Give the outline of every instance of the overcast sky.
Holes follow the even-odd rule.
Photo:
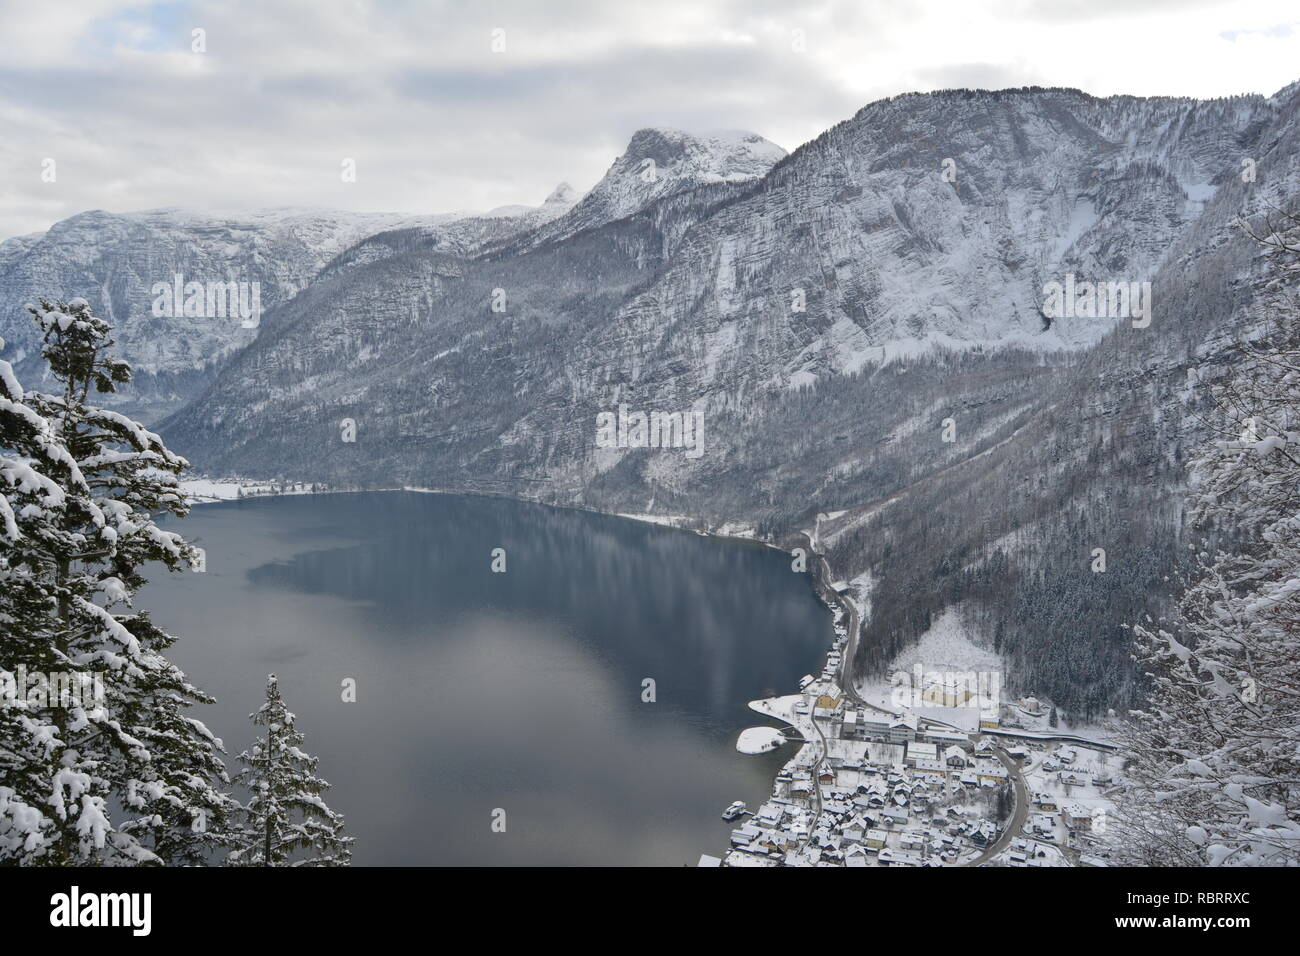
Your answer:
[[[589,189],[640,126],[753,130],[791,150],[873,100],[904,91],[952,87],[1073,86],[1094,94],[1219,96],[1247,92],[1271,94],[1300,77],[1300,4],[1293,0],[929,0],[854,0],[802,3],[792,0],[500,0],[353,2],[342,0],[235,0],[155,3],[108,0],[0,0],[0,239],[37,230],[85,209],[127,210],[174,206],[205,210],[289,205],[425,213],[540,202],[561,179]],[[340,181],[343,158],[356,159],[356,183]],[[205,30],[206,52],[192,52],[194,29]],[[55,182],[42,182],[43,160],[55,159]]]

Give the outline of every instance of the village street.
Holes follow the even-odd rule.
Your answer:
[[[1002,834],[985,852],[975,859],[960,865],[967,866],[979,866],[1001,853],[1015,837],[1020,834],[1028,814],[1030,803],[1029,792],[1019,768],[1003,748],[996,752],[997,757],[1006,768],[1008,775],[1014,786],[1015,802],[1012,814]]]

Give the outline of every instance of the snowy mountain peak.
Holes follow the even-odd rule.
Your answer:
[[[559,183],[553,191],[546,198],[543,205],[548,206],[561,205],[570,206],[576,203],[581,197],[578,193],[567,181]]]
[[[760,177],[787,154],[785,150],[756,133],[738,130],[715,131],[697,135],[676,129],[654,127],[640,129],[632,136],[625,152],[615,164],[606,178],[631,166],[639,175],[649,168],[648,160],[653,160],[656,172],[699,182],[736,182]]]
[[[695,134],[672,128],[651,127],[634,132],[625,150],[591,191],[544,236],[552,239],[631,216],[656,200],[707,185],[745,182],[759,179],[788,154],[783,148],[752,132],[732,130]]]

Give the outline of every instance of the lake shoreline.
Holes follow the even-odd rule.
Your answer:
[[[241,496],[218,497],[187,494],[190,505],[199,505],[252,500],[260,498],[403,492],[422,494],[501,499],[540,505],[549,508],[625,519],[710,538],[771,548],[793,558],[793,551],[751,533],[747,534],[726,531],[733,526],[731,522],[712,529],[704,519],[692,516],[666,516],[608,511],[583,505],[558,504],[533,497],[478,490],[472,491],[416,486],[327,489],[307,491],[269,492]],[[816,550],[810,532],[802,531],[797,533],[805,539],[811,586],[818,600],[832,615],[833,624],[837,627],[842,617],[857,621],[860,612],[852,601],[833,587],[833,576],[828,557]],[[841,672],[852,683],[852,653],[844,655]],[[220,484],[241,487],[236,481]],[[856,635],[850,646],[856,650]],[[295,487],[312,483],[294,482]],[[701,525],[697,527],[686,526],[685,522]],[[256,482],[253,487],[272,484]]]
[[[760,537],[747,526],[730,522],[713,528],[702,518],[680,515],[669,516],[616,512],[580,505],[557,504],[530,497],[487,491],[471,491],[413,486],[379,488],[298,490],[310,488],[312,483],[295,482],[279,485],[293,490],[274,492],[275,483],[256,482],[248,484],[222,483],[223,490],[252,488],[259,489],[252,494],[196,495],[191,492],[187,496],[192,505],[198,505],[269,498],[404,492],[414,494],[440,495],[470,498],[497,498],[509,501],[541,505],[550,509],[626,519],[677,531],[725,541],[776,550],[795,560],[794,548],[787,549]],[[828,558],[814,547],[814,535],[806,530],[798,533],[803,539],[806,552],[808,583],[818,603],[831,613],[832,634],[847,634],[850,627],[857,629],[859,611],[852,601],[833,587],[833,577]],[[852,686],[852,663],[858,635],[851,634],[838,673],[841,686]],[[828,647],[819,654],[823,670],[832,647]],[[814,744],[809,739],[797,744],[794,754]],[[800,676],[792,673],[789,677],[792,687],[796,685]],[[204,480],[205,485],[217,484]],[[777,782],[773,773],[772,786]],[[752,709],[752,702],[744,702]]]

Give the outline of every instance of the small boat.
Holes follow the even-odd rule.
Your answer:
[[[722,819],[729,822],[734,820],[748,812],[745,803],[741,801],[735,801],[726,808],[722,814]]]

